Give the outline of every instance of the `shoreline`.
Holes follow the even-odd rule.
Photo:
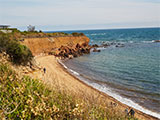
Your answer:
[[[73,70],[67,67],[64,62],[70,60],[68,59],[66,60],[58,60],[59,63],[67,72],[75,77],[77,77],[75,78],[81,81],[85,84],[88,85],[88,86],[93,88],[111,97],[117,101],[132,108],[137,110],[143,113],[154,117],[160,119],[160,114],[158,112],[154,111],[153,111],[142,106],[128,98],[122,96],[112,91],[113,90],[104,86],[102,86],[95,82],[93,83],[88,81],[87,78],[86,78],[82,76],[81,75],[81,74],[76,71]]]
[[[59,59],[57,59],[53,56],[41,56],[36,58],[38,62],[41,62],[40,65],[47,68],[48,71],[50,69],[51,74],[53,74],[54,72],[55,76],[54,77],[58,79],[59,85],[64,84],[64,86],[61,86],[63,90],[63,87],[67,86],[70,90],[71,92],[73,89],[73,92],[78,93],[82,92],[84,95],[84,92],[87,96],[87,94],[91,94],[95,96],[97,96],[98,94],[100,100],[103,101],[107,102],[109,104],[113,102],[114,103],[117,105],[116,108],[116,109],[121,111],[124,112],[125,110],[126,109],[133,108],[135,112],[135,117],[142,120],[158,120],[158,118],[152,116],[140,111],[121,102],[117,100],[111,96],[91,86],[79,79],[68,71],[67,68],[63,67],[65,66],[59,62]],[[49,80],[49,82],[53,83],[53,81],[52,80]],[[55,67],[56,71],[52,71]],[[46,66],[46,62],[48,62],[48,65]],[[51,79],[53,78],[49,76],[50,78]],[[48,83],[48,81],[45,81],[46,82]],[[54,68],[51,68],[52,67]],[[62,74],[59,74],[60,73]]]

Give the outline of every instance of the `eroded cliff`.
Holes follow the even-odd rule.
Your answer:
[[[59,48],[66,47],[70,49],[75,50],[75,52],[78,50],[77,47],[82,48],[88,48],[89,41],[90,41],[88,37],[84,36],[67,36],[65,37],[52,37],[36,38],[25,38],[23,42],[22,43],[26,45],[32,52],[32,53],[34,56],[38,55],[42,53],[55,53],[58,57],[59,55],[59,54],[62,50]],[[65,50],[64,51],[65,53]],[[60,52],[57,52],[58,51]]]

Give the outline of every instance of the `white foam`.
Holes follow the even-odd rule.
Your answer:
[[[90,82],[86,83],[97,89],[116,99],[120,102],[136,109],[143,112],[144,113],[145,113],[158,118],[160,119],[160,114],[155,112],[149,111],[151,110],[146,109],[138,104],[127,98],[122,97],[116,93],[111,90],[112,89],[105,87],[107,86],[96,84],[98,83],[88,83]]]
[[[97,34],[89,34],[92,35],[99,35]]]
[[[93,33],[94,34],[89,34],[94,36],[99,35],[105,35],[107,33],[97,33],[99,34]]]
[[[153,40],[151,41],[141,41],[144,43],[153,43],[155,41]]]
[[[62,60],[58,60],[59,63],[66,69],[68,69],[67,66],[64,65],[61,61]]]
[[[99,50],[103,50],[108,49],[104,47],[100,47],[96,49]],[[93,52],[94,48],[93,49],[92,47],[91,52]]]
[[[135,43],[133,41],[129,41],[129,43]]]
[[[70,72],[74,74],[75,75],[79,75],[77,76],[81,75],[77,72],[71,69],[69,69],[66,65],[62,64],[64,63],[60,60],[57,61],[66,69]]]
[[[102,47],[96,49],[99,50],[103,50],[108,48]]]
[[[79,76],[80,74],[77,72],[71,69],[67,69],[74,74]]]

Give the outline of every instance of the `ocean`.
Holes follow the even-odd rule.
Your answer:
[[[98,48],[102,51],[98,53],[96,52],[92,52],[88,55],[84,55],[80,57],[65,61],[64,64],[67,69],[74,75],[86,83],[99,90],[113,97],[119,101],[130,106],[146,113],[160,118],[160,42],[153,42],[156,40],[160,40],[160,28],[140,28],[136,29],[121,29],[99,30],[95,30],[73,31],[67,31],[67,33],[77,32],[81,32],[90,38],[90,44],[99,44],[97,45],[106,44],[110,44],[110,46],[105,48],[104,47]],[[116,45],[123,45],[122,47],[116,47]]]

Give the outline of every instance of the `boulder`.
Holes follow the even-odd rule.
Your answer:
[[[160,42],[160,40],[154,40],[154,42]]]
[[[78,48],[81,48],[80,44],[78,44],[77,43],[76,48],[80,49]]]
[[[100,47],[96,44],[92,45],[92,48],[95,48]]]
[[[119,44],[114,47],[124,47],[126,45],[122,44]]]
[[[87,43],[83,43],[82,45],[83,47],[87,47],[89,45]]]
[[[73,55],[69,55],[68,58],[71,59],[73,58]]]
[[[105,43],[100,46],[105,47],[107,47],[111,45],[109,43]]]
[[[101,50],[99,50],[95,48],[94,47],[93,52],[101,52]]]
[[[72,59],[73,57],[77,57],[84,54],[89,54],[90,52],[91,46],[90,46],[86,44],[81,44],[83,45],[78,44],[74,47],[66,46],[62,46],[57,50],[53,53],[56,53],[54,55],[58,57],[67,58]]]

